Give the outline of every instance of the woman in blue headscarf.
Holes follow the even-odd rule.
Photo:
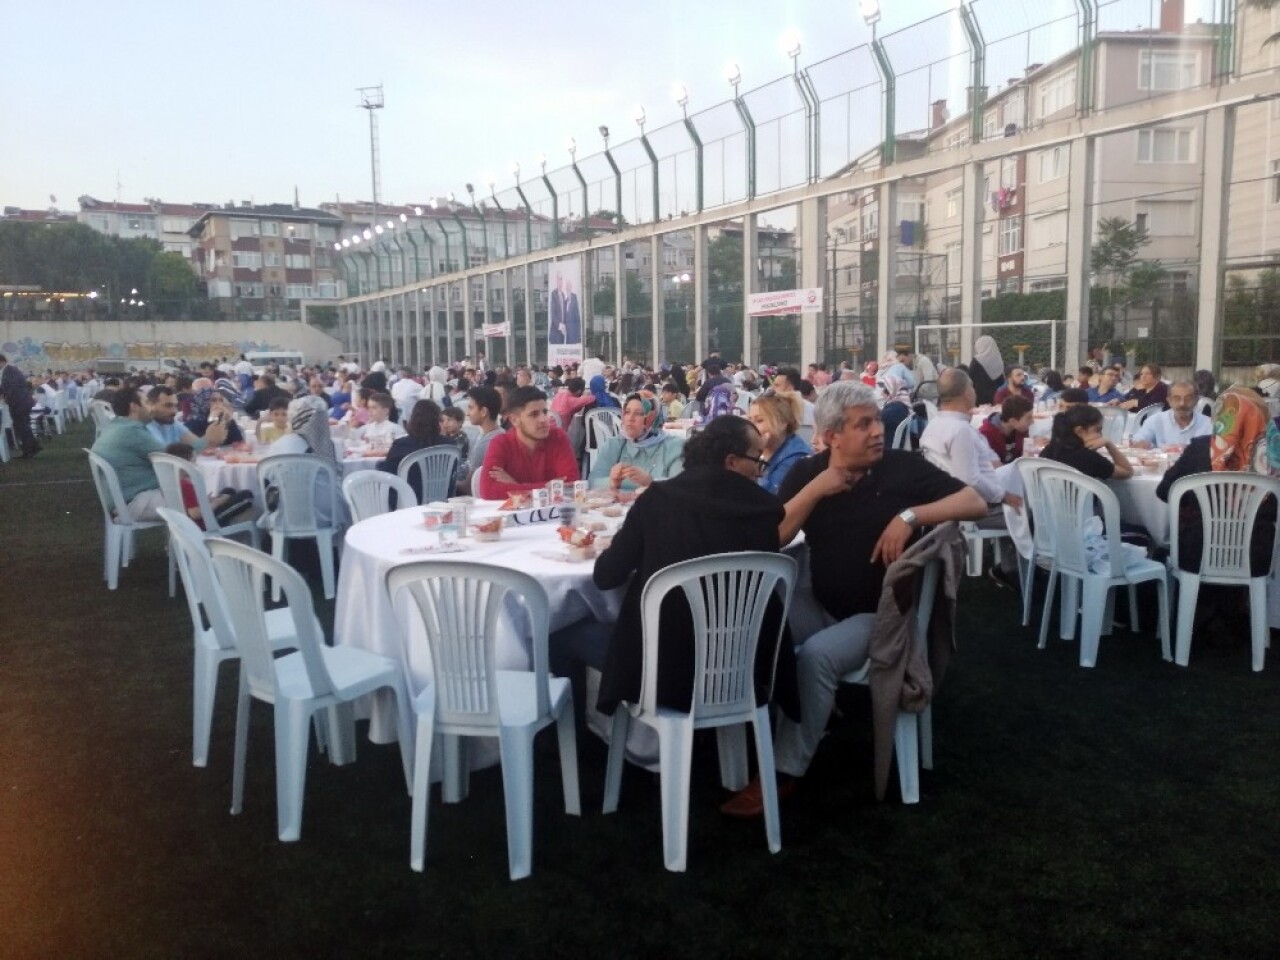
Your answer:
[[[651,391],[645,390],[628,396],[624,405],[620,434],[609,438],[601,445],[588,478],[591,487],[630,490],[649,486],[654,480],[664,480],[680,472],[682,468],[683,438],[667,433],[663,428],[665,418],[662,404]]]
[[[588,384],[589,390],[595,398],[595,407],[600,408],[618,408],[619,404],[616,399],[607,392],[605,379],[603,375],[596,375],[591,378]]]

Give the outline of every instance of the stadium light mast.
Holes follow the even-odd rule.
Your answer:
[[[383,85],[356,88],[361,100],[359,107],[367,111],[369,120],[371,169],[373,198],[372,223],[378,222],[381,187],[380,176],[380,149],[378,129],[377,111],[383,109],[385,105]]]

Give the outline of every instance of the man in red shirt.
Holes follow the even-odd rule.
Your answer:
[[[572,482],[581,478],[567,433],[551,424],[548,414],[545,394],[534,387],[516,387],[508,392],[506,412],[512,428],[505,433],[494,437],[489,444],[481,470],[477,473],[479,495],[486,499],[503,499],[517,492],[524,492],[544,487],[552,478]]]
[[[1034,401],[1034,392],[1026,383],[1026,371],[1019,367],[1015,367],[1010,370],[1006,384],[997,390],[994,395],[993,402],[1000,405],[1007,397],[1020,395],[1031,401]]]
[[[1032,402],[1019,394],[1004,398],[999,414],[991,414],[978,429],[1002,464],[1011,462],[1022,455],[1023,442],[1028,433],[1034,418]]]

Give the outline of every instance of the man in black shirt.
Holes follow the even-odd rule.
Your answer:
[[[824,732],[839,678],[865,664],[869,651],[869,640],[886,568],[901,555],[921,528],[950,520],[978,520],[986,515],[987,507],[978,493],[913,452],[885,450],[884,432],[873,390],[859,382],[837,381],[820,394],[815,409],[816,428],[825,440],[826,451],[794,466],[778,491],[786,509],[779,540],[785,545],[803,528],[810,557],[812,598],[797,590],[790,621],[798,647],[797,664],[802,723],[780,716],[775,739],[775,761],[783,795],[793,786],[789,778],[803,776]],[[754,782],[721,808],[730,815],[751,816],[761,812],[759,784]]]
[[[257,378],[253,395],[244,406],[244,413],[256,419],[270,408],[271,401],[278,398],[292,399],[292,394],[277,385],[274,376],[264,373]]]

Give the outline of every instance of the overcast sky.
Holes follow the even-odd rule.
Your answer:
[[[17,206],[74,208],[80,194],[138,202],[149,196],[175,202],[292,202],[295,186],[304,205],[371,196],[367,112],[358,109],[357,87],[384,83],[386,106],[380,113],[383,201],[419,201],[495,175],[500,188],[510,185],[512,160],[532,172],[542,151],[552,167],[566,163],[565,137],[576,136],[581,155],[599,150],[598,125],[608,124],[617,140],[634,136],[633,106],[645,104],[651,127],[680,117],[670,92],[673,81],[688,85],[691,112],[728,98],[725,63],[740,63],[744,91],[790,71],[779,40],[787,29],[799,31],[805,65],[865,43],[871,35],[852,0],[649,0],[645,2],[489,0],[220,0],[204,3],[145,0],[94,3],[87,0],[3,0],[4,78],[0,85],[0,204]],[[881,35],[948,9],[953,0],[884,0]],[[1043,18],[1042,9],[1070,0],[979,0],[991,21],[1005,7],[1014,18]],[[1159,0],[1125,0],[1146,8],[1158,9]]]

